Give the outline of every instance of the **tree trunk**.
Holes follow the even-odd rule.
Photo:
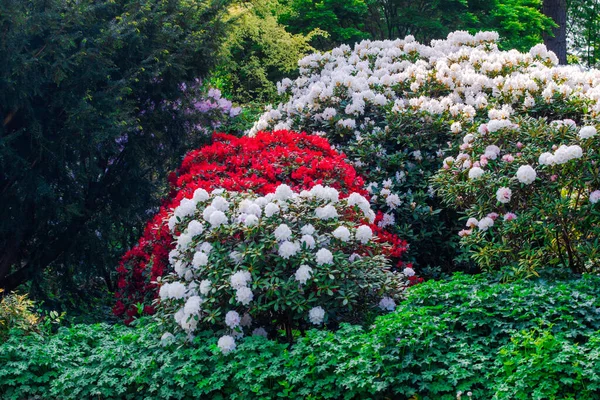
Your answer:
[[[567,63],[567,42],[566,38],[567,10],[566,0],[543,0],[543,13],[554,21],[558,26],[557,28],[553,28],[551,34],[544,34],[544,42],[547,48],[555,53],[559,59],[559,63],[563,65]]]

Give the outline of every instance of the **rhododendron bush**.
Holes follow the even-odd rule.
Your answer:
[[[224,334],[218,345],[225,354],[235,348],[235,338],[247,334],[265,335],[270,331],[285,327],[288,339],[292,341],[292,329],[324,325],[336,325],[343,321],[360,323],[364,314],[375,309],[392,310],[414,272],[410,267],[401,272],[393,271],[384,250],[386,245],[378,242],[370,226],[376,217],[366,198],[356,192],[341,200],[337,189],[320,185],[297,193],[283,183],[272,193],[262,196],[249,192],[235,192],[216,189],[209,194],[205,189],[196,189],[190,198],[183,199],[167,221],[177,246],[169,253],[169,261],[174,271],[161,280],[158,316],[192,334],[198,329],[213,327]]]
[[[344,45],[327,52],[310,55],[299,62],[300,76],[294,81],[286,79],[279,83],[280,93],[289,97],[286,102],[268,109],[248,134],[265,129],[296,129],[323,135],[346,153],[369,183],[373,206],[384,214],[381,225],[388,225],[411,243],[410,253],[420,265],[446,265],[455,255],[455,240],[451,237],[458,229],[456,215],[444,207],[430,185],[430,178],[441,167],[446,156],[456,154],[465,132],[491,119],[505,119],[511,116],[525,115],[558,119],[570,118],[580,122],[583,114],[596,115],[600,110],[600,76],[596,70],[586,71],[577,66],[557,66],[557,57],[540,44],[527,53],[499,50],[497,44],[498,34],[484,31],[474,35],[463,32],[453,32],[444,40],[433,40],[430,45],[419,44],[412,37],[391,41],[363,41],[352,48]]]
[[[464,136],[464,144],[460,153],[444,160],[444,168],[436,177],[436,185],[447,203],[465,210],[468,217],[465,228],[458,233],[476,261],[485,269],[503,268],[507,276],[525,276],[537,274],[536,269],[548,266],[558,266],[571,269],[574,273],[598,272],[600,265],[600,250],[598,238],[600,234],[600,173],[600,142],[596,125],[578,125],[572,120],[548,120],[525,117],[489,121],[472,130]]]
[[[261,132],[252,138],[246,137],[240,138],[222,134],[214,135],[213,144],[191,152],[185,157],[179,170],[170,178],[171,190],[161,209],[147,225],[142,236],[136,246],[125,254],[118,269],[119,276],[117,296],[118,300],[113,312],[118,315],[128,314],[126,321],[130,321],[141,309],[146,313],[153,313],[152,301],[157,295],[156,278],[171,271],[167,256],[174,246],[167,222],[169,213],[185,199],[191,198],[196,189],[200,188],[210,191],[217,188],[236,191],[251,190],[255,193],[263,195],[274,191],[280,183],[286,183],[295,190],[309,188],[318,184],[327,185],[338,189],[342,198],[353,192],[363,193],[363,181],[346,161],[344,155],[333,150],[325,138],[286,131],[272,133]],[[393,244],[392,252],[396,261],[406,249],[406,243],[390,233],[382,232],[380,228],[372,226],[384,240]]]

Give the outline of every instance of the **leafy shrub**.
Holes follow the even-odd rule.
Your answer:
[[[169,219],[169,227],[178,246],[168,254],[175,273],[166,277],[160,288],[159,315],[173,325],[173,317],[180,328],[191,334],[200,329],[216,327],[228,344],[220,347],[227,353],[234,345],[233,338],[245,333],[262,334],[284,326],[291,343],[293,329],[304,329],[312,325],[335,325],[343,321],[361,322],[366,314],[375,310],[378,303],[381,309],[391,311],[407,283],[407,276],[392,272],[387,249],[374,240],[370,223],[374,222],[375,216],[366,199],[356,192],[341,200],[336,189],[316,185],[310,191],[294,192],[283,183],[274,192],[262,197],[250,193],[215,190],[210,194],[203,189],[197,189],[191,198],[182,200]],[[407,268],[406,275],[414,277],[414,270]]]
[[[361,192],[363,184],[362,178],[358,177],[354,169],[345,159],[344,155],[334,151],[324,138],[291,132],[261,133],[252,138],[241,138],[220,134],[215,134],[213,144],[191,152],[185,157],[178,172],[170,177],[171,189],[160,210],[148,223],[136,246],[123,256],[118,269],[119,276],[117,296],[118,300],[114,310],[117,315],[127,314],[127,321],[139,313],[139,309],[146,313],[153,313],[151,303],[158,293],[154,281],[168,271],[168,254],[174,247],[166,221],[169,211],[180,204],[182,199],[190,197],[197,188],[208,190],[219,188],[238,191],[251,190],[258,194],[272,193],[280,183],[286,183],[295,190],[309,188],[317,184],[332,186],[344,193]]]
[[[29,397],[72,399],[98,397],[159,399],[190,397],[224,398],[315,398],[323,399],[382,398],[407,399],[416,395],[423,399],[455,399],[458,391],[472,392],[474,398],[484,399],[514,395],[521,399],[528,390],[548,390],[542,393],[553,394],[556,376],[565,378],[563,391],[554,393],[567,395],[578,389],[577,398],[596,398],[600,395],[597,353],[599,332],[600,278],[588,276],[575,280],[550,283],[542,280],[518,281],[510,285],[493,283],[480,277],[458,275],[448,282],[430,281],[409,290],[408,299],[400,303],[395,313],[378,318],[371,329],[344,324],[337,332],[310,330],[290,348],[285,344],[259,337],[249,337],[227,356],[222,356],[212,332],[199,332],[192,345],[160,344],[161,327],[140,322],[136,329],[115,325],[81,325],[62,329],[52,337],[14,336],[0,346],[0,395],[8,400]],[[542,325],[557,340],[543,350],[533,352],[531,342],[523,332],[533,330]],[[548,362],[527,364],[537,359],[537,353]],[[551,371],[548,377],[535,371]],[[566,365],[570,361],[582,362],[578,365]],[[511,371],[518,373],[513,379],[508,375]],[[526,365],[534,365],[528,373]],[[580,370],[586,375],[577,377]]]
[[[549,399],[553,398],[568,399],[596,399],[600,391],[600,332],[593,333],[585,343],[578,343],[560,336],[555,336],[549,331],[538,329],[521,332],[511,337],[511,342],[500,349],[498,358],[494,385],[496,389],[495,398],[502,399]]]
[[[398,235],[411,243],[410,256],[421,266],[440,266],[447,270],[463,266],[452,262],[456,255],[458,224],[455,212],[445,207],[430,184],[430,178],[442,167],[445,156],[458,153],[463,131],[471,132],[477,126],[490,120],[526,115],[556,119],[571,118],[579,122],[595,117],[600,112],[598,71],[584,71],[577,67],[556,66],[557,58],[542,45],[535,46],[527,53],[498,50],[496,33],[481,32],[473,36],[464,32],[453,32],[444,40],[433,40],[429,46],[415,42],[412,36],[393,41],[363,41],[352,48],[344,45],[325,53],[315,53],[299,61],[300,75],[296,80],[284,79],[278,85],[280,92],[287,97],[286,101],[266,111],[250,132],[267,129],[293,129],[321,133],[348,155],[368,182],[374,207],[386,215],[381,224],[390,224]]]
[[[589,126],[578,128],[573,120],[556,120],[549,123],[545,119],[521,118],[493,120],[474,128],[465,136],[461,154],[446,159],[446,168],[436,176],[436,185],[441,196],[450,204],[466,210],[468,218],[467,229],[461,231],[462,241],[471,252],[475,260],[485,269],[504,267],[510,276],[532,276],[541,267],[558,265],[578,273],[598,271],[600,260],[598,237],[600,233],[600,205],[596,204],[600,198],[600,181],[598,172],[599,154],[597,150],[599,142],[595,127]]]
[[[325,33],[319,29],[312,29],[304,33],[291,33],[277,21],[277,16],[284,6],[276,0],[254,0],[250,2],[239,2],[230,8],[228,21],[229,29],[220,50],[223,61],[212,71],[211,82],[215,84],[235,100],[243,104],[251,101],[270,102],[277,98],[276,82],[286,76],[296,73],[298,60],[315,49],[309,44],[314,37]]]
[[[5,340],[12,329],[18,329],[27,332],[35,331],[39,322],[39,317],[34,311],[34,302],[28,298],[27,294],[21,295],[13,292],[2,297],[0,301],[0,340]],[[4,290],[0,289],[0,296]]]

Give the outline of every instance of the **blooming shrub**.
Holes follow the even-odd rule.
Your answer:
[[[294,189],[309,188],[317,184],[332,186],[340,191],[340,196],[345,197],[351,192],[362,192],[363,181],[346,161],[344,155],[333,150],[325,138],[284,131],[273,133],[262,132],[252,138],[246,137],[240,138],[222,134],[213,135],[213,144],[191,152],[185,158],[178,172],[170,177],[171,190],[159,211],[147,225],[142,236],[136,245],[123,256],[118,269],[119,277],[118,283],[117,302],[113,310],[118,315],[126,315],[127,322],[139,313],[140,308],[146,314],[153,314],[152,300],[157,296],[156,280],[168,271],[168,255],[174,246],[166,221],[169,212],[185,198],[191,197],[196,189],[201,188],[209,191],[216,188],[240,191],[251,190],[258,194],[264,194],[274,191],[278,184],[284,182]],[[390,234],[381,232],[386,235],[385,241],[393,242],[392,255],[396,260],[403,254],[407,246],[405,242]]]
[[[308,191],[295,192],[283,183],[272,193],[262,196],[247,192],[236,192],[217,189],[209,193],[203,189],[197,189],[190,198],[183,199],[167,221],[177,247],[168,254],[175,273],[164,277],[160,289],[160,316],[176,323],[190,335],[201,327],[214,326],[225,334],[218,342],[224,354],[236,348],[234,338],[243,334],[263,335],[276,328],[285,327],[290,341],[292,328],[337,324],[342,321],[361,321],[360,317],[375,308],[393,310],[407,283],[406,277],[415,274],[409,267],[402,272],[392,271],[390,260],[385,256],[382,244],[377,241],[369,224],[375,221],[375,214],[370,208],[369,201],[357,192],[341,200],[337,189],[318,184]]]
[[[457,230],[456,216],[444,207],[430,186],[429,179],[441,167],[446,156],[456,154],[462,138],[473,127],[491,119],[500,120],[511,115],[527,115],[557,119],[571,118],[579,120],[582,114],[596,115],[600,110],[600,81],[596,70],[585,71],[576,66],[557,66],[557,58],[542,45],[537,45],[527,53],[497,50],[497,34],[485,31],[472,36],[465,32],[453,32],[444,40],[433,40],[430,45],[419,44],[412,36],[392,41],[363,41],[353,48],[343,45],[329,52],[312,54],[299,62],[300,76],[294,81],[285,79],[279,83],[279,91],[289,100],[266,111],[249,133],[267,129],[293,129],[322,134],[345,152],[368,181],[374,207],[386,215],[381,224],[390,226],[401,236],[411,243],[410,253],[420,265],[439,265],[453,268],[448,263],[455,255],[456,241],[447,235]]]
[[[189,118],[188,129],[192,132],[207,135],[212,134],[215,130],[226,131],[230,124],[234,126],[238,123],[237,118],[242,112],[242,108],[234,106],[232,102],[223,96],[220,90],[213,88],[205,89],[201,80],[197,80],[188,85],[184,84],[180,85],[181,93],[180,99],[171,105],[175,108],[182,108]]]
[[[440,193],[448,203],[466,211],[468,218],[465,228],[459,234],[475,260],[485,269],[506,268],[509,275],[534,275],[539,268],[556,265],[571,269],[574,273],[597,272],[600,265],[598,238],[600,231],[600,206],[597,202],[600,194],[599,153],[600,140],[593,125],[577,126],[574,120],[556,120],[549,122],[544,119],[525,117],[489,121],[466,134],[462,153],[446,159],[444,167],[435,179]]]

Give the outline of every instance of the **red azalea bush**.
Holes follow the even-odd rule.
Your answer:
[[[182,199],[190,197],[197,188],[208,190],[221,188],[232,191],[251,190],[262,195],[273,192],[279,184],[284,183],[296,190],[307,189],[318,184],[326,185],[338,189],[343,197],[353,192],[366,193],[363,188],[363,180],[346,160],[344,155],[332,149],[326,138],[302,133],[278,131],[274,132],[261,132],[253,137],[239,137],[223,134],[214,134],[213,144],[191,152],[185,157],[179,170],[169,178],[171,189],[159,212],[147,225],[142,236],[136,245],[124,255],[117,270],[119,275],[118,281],[117,302],[113,309],[115,314],[121,316],[125,314],[127,323],[142,311],[146,314],[154,313],[151,303],[157,294],[156,279],[168,272],[168,254],[173,249],[172,238],[166,222],[170,210],[178,206]],[[406,249],[406,242],[386,233],[383,241],[392,244],[391,256],[399,258]]]

